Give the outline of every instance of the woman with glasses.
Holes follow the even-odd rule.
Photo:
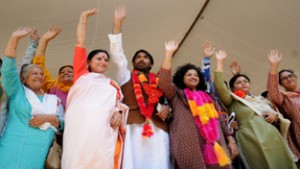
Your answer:
[[[299,112],[300,110],[300,91],[297,84],[297,77],[292,70],[282,70],[278,73],[278,68],[282,58],[282,54],[277,50],[271,50],[268,57],[270,64],[270,69],[268,79],[268,85],[269,97],[281,110],[284,116],[291,121],[291,126],[289,130],[288,141],[289,145],[296,156],[300,159],[300,122],[299,124],[300,116]],[[280,92],[279,85],[283,87],[289,94],[284,94]]]

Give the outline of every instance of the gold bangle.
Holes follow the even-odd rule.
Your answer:
[[[37,51],[44,51],[44,49],[38,48]]]

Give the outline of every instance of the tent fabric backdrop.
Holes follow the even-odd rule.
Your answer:
[[[175,56],[173,68],[188,62],[201,65],[202,55],[202,43],[206,40],[210,40],[217,48],[227,50],[230,56],[226,59],[225,77],[228,81],[231,76],[229,65],[232,60],[238,61],[242,67],[242,72],[250,76],[252,85],[252,93],[258,94],[265,90],[268,67],[267,54],[270,49],[279,49],[284,55],[281,68],[290,68],[296,71],[296,74],[300,74],[299,60],[300,38],[299,32],[300,28],[300,1],[294,0],[267,0],[263,1],[257,0],[248,1],[232,0],[228,1],[212,0],[208,1],[204,0],[155,0],[147,1],[129,0],[125,1],[117,0],[2,0],[0,4],[0,19],[1,23],[0,36],[0,48],[3,54],[8,39],[13,31],[22,26],[29,26],[38,30],[40,37],[49,27],[60,25],[63,29],[62,33],[49,43],[46,53],[46,64],[52,74],[56,76],[60,66],[72,63],[73,53],[76,37],[76,27],[80,13],[85,10],[96,7],[100,9],[99,14],[88,19],[88,33],[86,45],[87,50],[100,48],[109,50],[109,44],[107,34],[111,32],[112,28],[114,7],[119,4],[127,4],[130,12],[123,26],[123,43],[126,55],[130,62],[135,51],[142,49],[148,50],[154,56],[155,62],[153,71],[158,72],[164,57],[164,42],[175,39],[180,42],[189,30],[196,19],[196,23],[188,34]],[[29,38],[20,40],[18,51],[18,61],[22,57]],[[106,74],[114,79],[114,67],[112,63]],[[200,17],[196,18],[206,2],[208,3]],[[214,59],[212,59],[212,71],[214,68]],[[129,61],[129,68],[133,67]]]

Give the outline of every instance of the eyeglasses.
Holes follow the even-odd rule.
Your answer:
[[[295,76],[292,74],[290,74],[286,76],[281,78],[281,79],[279,80],[284,81],[290,78],[294,78]]]

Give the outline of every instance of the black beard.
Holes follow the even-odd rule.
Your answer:
[[[144,68],[134,67],[135,70],[137,70],[141,72],[148,73],[150,71],[151,67]]]
[[[150,66],[146,67],[142,66],[142,67],[137,66],[139,65],[134,65],[134,69],[140,71],[141,72],[148,73],[150,71],[151,67]]]

